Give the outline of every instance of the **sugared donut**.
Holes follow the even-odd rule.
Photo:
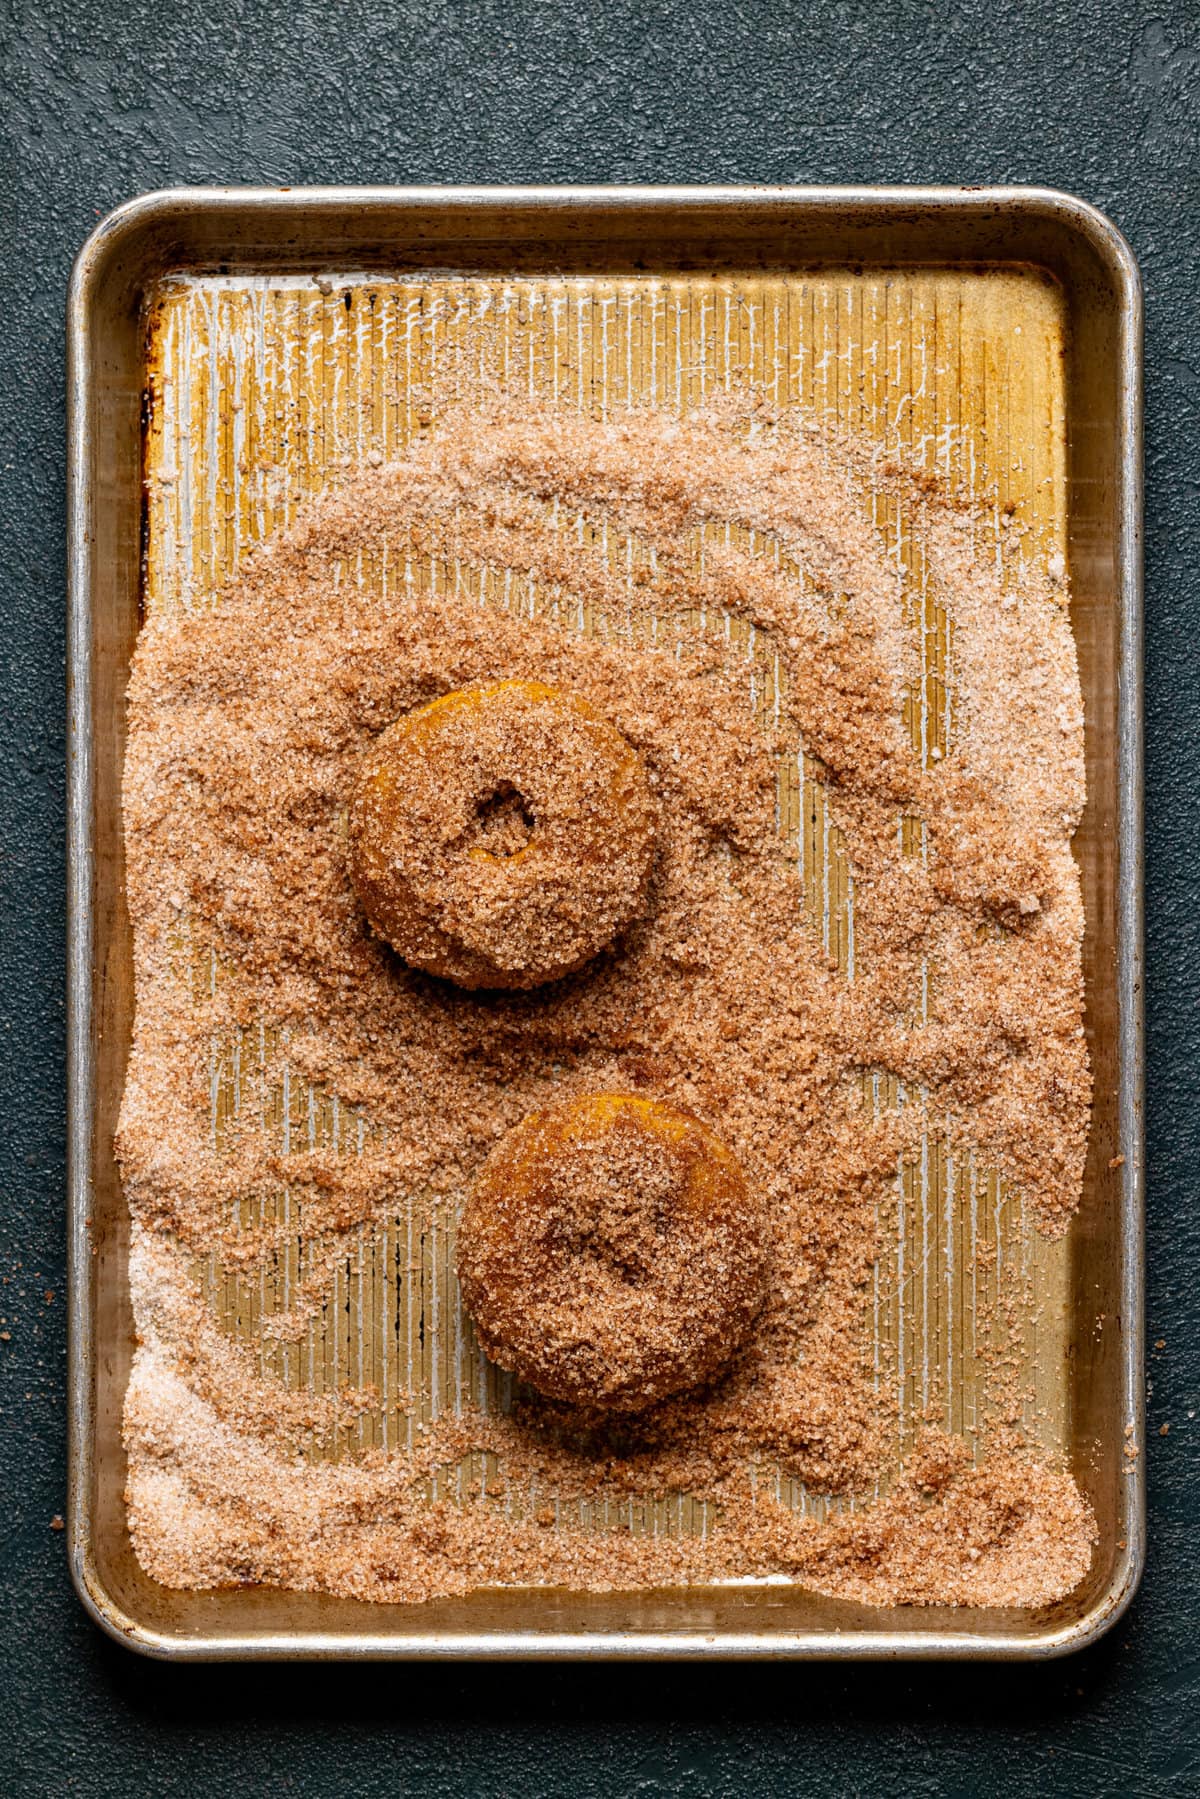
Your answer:
[[[452,692],[397,721],[378,736],[362,758],[349,810],[350,867],[355,887],[371,925],[408,963],[468,988],[525,989],[570,974],[604,948],[644,905],[655,850],[656,807],[642,760],[621,734],[582,700],[539,682],[510,680]]]
[[[458,1281],[484,1350],[492,1359],[552,1398],[590,1407],[635,1411],[712,1378],[744,1340],[764,1297],[765,1253],[762,1212],[732,1154],[704,1124],[664,1101],[603,1093],[530,1114],[495,1146],[479,1174],[460,1220],[457,1248]]]

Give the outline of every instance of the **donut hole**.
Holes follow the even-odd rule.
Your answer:
[[[449,693],[390,724],[366,749],[356,769],[347,822],[350,877],[363,910],[376,931],[408,963],[471,990],[529,990],[573,974],[608,946],[647,906],[656,851],[658,806],[639,755],[618,730],[578,698],[536,682],[505,681]]]
[[[459,1285],[485,1353],[550,1398],[593,1410],[635,1411],[711,1380],[745,1341],[764,1299],[766,1275],[765,1214],[729,1151],[700,1121],[665,1102],[627,1094],[586,1095],[529,1115],[494,1147],[480,1171],[459,1223],[456,1257]]]
[[[536,827],[536,819],[529,801],[516,787],[507,782],[501,782],[485,797],[476,803],[470,848],[498,859],[512,858],[528,848]]]

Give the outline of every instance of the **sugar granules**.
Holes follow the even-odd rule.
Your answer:
[[[1077,1486],[998,1423],[980,1467],[933,1429],[879,1501],[817,1524],[752,1488],[752,1465],[770,1462],[817,1492],[869,1492],[895,1427],[866,1367],[865,1295],[898,1165],[936,1121],[1003,1171],[1054,1235],[1079,1200],[1091,1086],[1082,1025],[1082,902],[1069,842],[1083,804],[1082,705],[1062,582],[1012,557],[1005,581],[974,555],[971,510],[857,444],[732,404],[682,419],[633,411],[613,425],[505,400],[460,412],[391,466],[363,469],[305,508],[294,530],[260,547],[207,613],[150,618],[134,659],[125,790],[129,903],[135,931],[137,1015],[118,1145],[134,1225],[131,1264],[139,1343],[126,1407],[131,1532],[142,1565],[168,1585],[262,1582],[403,1601],[505,1581],[620,1587],[784,1573],[822,1591],[882,1603],[1037,1604],[1066,1593],[1087,1569],[1095,1527]],[[501,1418],[466,1409],[421,1431],[413,1449],[313,1463],[352,1397],[286,1391],[220,1330],[200,1299],[192,1269],[204,1254],[250,1269],[276,1254],[284,1226],[234,1227],[239,1197],[289,1187],[309,1249],[310,1277],[271,1331],[301,1333],[352,1235],[411,1206],[450,1223],[490,1144],[529,1111],[566,1095],[639,1090],[680,1103],[719,1130],[764,1200],[770,1228],[770,1296],[749,1345],[709,1391],[666,1402],[623,1430],[530,1396]],[[404,969],[364,928],[348,876],[343,819],[357,756],[392,719],[454,687],[516,676],[574,691],[623,732],[648,765],[662,815],[660,853],[647,912],[597,963],[552,988],[515,996],[461,994]],[[920,526],[935,589],[954,622],[956,724],[948,755],[926,771],[900,725],[900,696],[916,665],[897,578],[869,522],[867,495],[892,485]],[[281,1156],[252,1121],[280,1074],[272,1053],[247,1075],[240,1125],[212,1144],[208,1065],[213,1040],[266,1020],[295,1070],[384,1126],[356,1158],[311,1149]],[[425,1498],[425,1477],[475,1450],[564,1499],[699,1494],[715,1520],[702,1539],[594,1531]],[[776,821],[778,762],[801,745],[818,761],[854,875],[855,970],[849,982],[824,952],[803,911],[800,876]],[[438,560],[531,577],[546,603],[528,618],[416,578],[358,585],[347,572],[389,547],[394,568]],[[598,547],[564,539],[553,507],[589,516],[648,548],[634,582],[639,617],[687,623],[678,640],[632,631],[579,635],[578,619],[630,619],[630,584]],[[748,622],[782,668],[780,716],[755,721],[724,623]],[[183,917],[228,973],[198,1000],[178,962]],[[780,563],[730,542],[695,556],[697,528],[714,519],[748,527],[780,546]],[[894,1075],[926,1100],[876,1117],[863,1107],[861,1075]],[[927,855],[905,855],[897,821],[924,820]]]

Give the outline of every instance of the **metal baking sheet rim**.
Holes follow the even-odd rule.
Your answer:
[[[989,1631],[920,1630],[887,1624],[895,1614],[881,1609],[879,1630],[756,1631],[644,1630],[546,1632],[536,1629],[404,1634],[371,1630],[365,1604],[363,1630],[174,1635],[127,1615],[101,1580],[92,1547],[91,1482],[95,1444],[96,1299],[91,1276],[92,1117],[97,1086],[94,1029],[95,871],[93,716],[95,500],[91,471],[97,436],[94,316],[110,256],[149,227],[164,231],[202,213],[223,221],[232,255],[255,219],[367,218],[400,211],[444,219],[516,209],[547,220],[617,218],[638,208],[678,217],[689,210],[774,222],[834,213],[843,221],[895,225],[1029,215],[1086,241],[1118,299],[1117,382],[1120,445],[1113,502],[1119,642],[1116,761],[1118,875],[1115,976],[1118,1022],[1118,1132],[1125,1161],[1120,1173],[1121,1413],[1139,1450],[1144,1446],[1143,1305],[1144,1235],[1143,1159],[1142,514],[1142,296],[1139,269],[1126,241],[1103,213],[1071,195],[1039,188],[603,187],[456,188],[178,189],[147,194],[112,211],[94,230],[76,260],[68,296],[67,1163],[69,1318],[68,1419],[68,1551],[72,1579],[86,1611],[113,1638],[151,1657],[166,1659],[676,1659],[1048,1659],[1083,1649],[1117,1623],[1137,1591],[1146,1555],[1144,1452],[1123,1480],[1120,1521],[1125,1545],[1107,1588],[1084,1614],[1063,1627],[1017,1638]]]

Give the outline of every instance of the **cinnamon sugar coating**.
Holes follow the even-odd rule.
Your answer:
[[[155,1578],[181,1586],[252,1580],[399,1601],[509,1580],[608,1588],[783,1574],[872,1602],[1036,1604],[1064,1594],[1087,1570],[1095,1524],[1071,1475],[996,1421],[1021,1415],[999,1366],[977,1453],[930,1489],[893,1461],[898,1421],[870,1360],[869,1284],[895,1215],[898,1173],[939,1135],[1002,1174],[1049,1236],[1063,1232],[1079,1200],[1091,1090],[1082,1008],[1082,899],[1069,843],[1083,803],[1083,717],[1064,588],[1010,546],[983,558],[977,514],[858,443],[735,404],[681,418],[634,409],[608,423],[511,400],[459,413],[388,468],[361,468],[255,553],[205,612],[150,615],[131,674],[124,809],[138,1007],[117,1143],[130,1209],[137,1350],[126,1409],[131,1532],[139,1559]],[[342,1418],[370,1394],[288,1392],[205,1311],[194,1278],[202,1261],[254,1275],[304,1241],[304,1270],[262,1332],[299,1342],[356,1242],[398,1216],[445,1242],[485,1158],[526,1115],[603,1092],[632,1093],[680,1107],[720,1134],[762,1207],[769,1280],[739,1355],[705,1387],[669,1394],[625,1425],[528,1393],[507,1411],[469,1401],[419,1422],[390,1447],[326,1462]],[[345,828],[364,754],[392,723],[456,689],[531,680],[577,696],[637,751],[659,812],[647,905],[608,949],[561,982],[526,991],[467,993],[406,966],[364,928]],[[879,492],[907,510],[923,545],[929,587],[953,620],[955,730],[944,761],[925,767],[901,722],[904,692],[920,671],[896,567],[870,520]],[[796,842],[782,831],[781,782],[804,748],[853,876],[854,975],[837,967],[812,922]],[[314,1086],[367,1123],[355,1148],[283,1140],[269,1125],[283,1083]],[[570,1521],[569,1510],[685,1495],[706,1507],[703,1533],[642,1536]],[[466,1481],[462,1503],[432,1502],[421,1483],[472,1455],[492,1458],[501,1497]],[[241,1045],[239,1108],[213,1136],[213,1045]],[[855,1496],[855,1508],[820,1523],[771,1498],[759,1470],[818,1495]],[[564,1515],[554,1529],[503,1507],[535,1485]],[[775,709],[758,710],[749,639],[777,672]],[[287,1212],[244,1225],[243,1198],[287,1192]],[[486,824],[509,845],[528,827],[502,796]],[[905,1089],[903,1108],[873,1108],[863,1096],[873,1079]],[[200,945],[216,972],[195,982],[180,943]],[[475,586],[421,576],[431,564],[478,573]],[[569,542],[551,512],[604,525]],[[906,848],[902,819],[923,820],[920,854]],[[620,565],[600,546],[622,533],[632,548]]]
[[[537,682],[509,680],[452,692],[395,721],[375,738],[361,760],[349,812],[350,873],[371,924],[408,963],[469,989],[525,989],[572,974],[609,943],[643,906],[655,848],[656,807],[640,759],[619,733],[582,700]]]
[[[530,1114],[492,1150],[478,1176],[458,1227],[457,1269],[461,1290],[486,1353],[546,1395],[578,1406],[633,1412],[709,1380],[739,1348],[763,1302],[765,1275],[763,1219],[733,1157],[711,1130],[674,1106],[637,1096],[601,1094]]]

